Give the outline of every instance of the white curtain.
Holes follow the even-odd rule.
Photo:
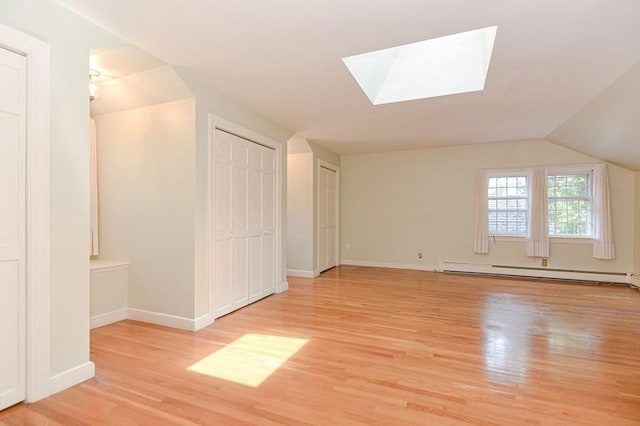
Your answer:
[[[545,258],[549,256],[548,218],[547,199],[547,168],[535,168],[531,169],[530,178],[529,211],[529,225],[528,234],[526,240],[526,254],[530,257],[541,257]]]
[[[593,174],[592,217],[593,223],[593,258],[610,260],[615,258],[615,253],[613,235],[611,221],[612,221],[611,214],[609,196],[608,172],[605,164],[598,164],[594,167]]]
[[[474,253],[485,254],[489,252],[488,214],[488,175],[486,171],[482,170],[478,172],[476,187],[476,220],[474,246]]]
[[[90,255],[95,256],[99,254],[98,221],[98,189],[97,166],[97,148],[96,140],[97,140],[95,120],[90,119],[89,125],[90,141]]]

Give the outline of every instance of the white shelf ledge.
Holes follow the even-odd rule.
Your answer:
[[[115,270],[126,269],[130,266],[128,261],[115,260],[107,259],[91,259],[90,262],[90,272],[102,272]]]

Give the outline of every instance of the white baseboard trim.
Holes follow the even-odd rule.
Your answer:
[[[123,308],[114,311],[102,314],[97,315],[90,317],[90,329],[101,327],[107,325],[124,320],[128,318],[128,312],[127,308]]]
[[[549,279],[555,279],[575,281],[607,282],[611,283],[630,283],[630,274],[625,273],[586,271],[555,269],[549,269],[529,267],[510,266],[449,261],[440,261],[438,268],[439,272],[465,273],[491,275]]]
[[[193,331],[197,331],[202,329],[214,323],[215,320],[211,314],[205,314],[194,320],[194,327]]]
[[[49,382],[50,395],[52,395],[88,380],[95,376],[95,364],[90,361],[50,377]]]
[[[317,276],[314,271],[303,270],[289,269],[287,271],[287,275],[290,276],[294,277],[313,278]]]
[[[276,286],[276,290],[275,293],[278,294],[288,291],[289,287],[289,285],[287,281],[284,281],[279,284],[281,285]]]
[[[371,261],[359,260],[341,259],[341,265],[359,266],[388,268],[399,269],[415,270],[424,271],[434,271],[438,268],[435,266],[424,265],[418,264],[411,264],[395,263],[383,262]]]
[[[183,317],[161,313],[142,310],[133,308],[129,308],[127,318],[132,320],[145,322],[168,327],[191,331],[195,331],[196,327],[196,321],[201,319],[191,319]]]
[[[640,276],[634,274],[630,274],[629,277],[629,284],[633,285],[632,286],[640,288]]]

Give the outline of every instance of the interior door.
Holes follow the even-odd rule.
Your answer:
[[[276,163],[274,150],[220,130],[216,130],[215,137],[214,229],[213,278],[213,317],[219,317],[275,292],[275,242],[276,222],[275,218],[276,200]]]
[[[337,264],[337,252],[336,245],[338,236],[337,235],[337,172],[321,165],[319,173],[319,211],[318,220],[319,224],[318,241],[318,257],[319,271],[321,272],[336,266]]]
[[[0,48],[0,361],[0,410],[25,399],[25,274],[25,109],[26,82],[25,77],[26,65],[24,57],[4,49]]]

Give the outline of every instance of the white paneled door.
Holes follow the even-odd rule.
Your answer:
[[[273,293],[275,289],[275,254],[276,162],[274,150],[252,142],[216,128],[214,137],[215,145],[214,203],[213,292],[213,314],[215,318],[226,314]]]
[[[319,271],[321,272],[336,266],[338,262],[337,258],[338,254],[337,245],[338,240],[337,213],[338,204],[337,199],[338,192],[337,187],[337,172],[322,165],[319,169],[319,194],[318,207],[319,211],[318,218],[319,225],[318,246],[318,257]]]
[[[4,49],[0,48],[0,410],[25,400],[25,213],[25,126],[26,66],[24,57]]]

